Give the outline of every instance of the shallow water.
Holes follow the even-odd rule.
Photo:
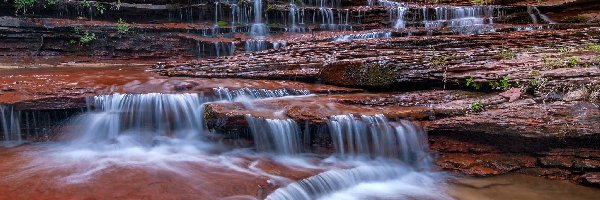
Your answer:
[[[531,176],[520,174],[509,174],[499,176],[483,178],[459,178],[455,180],[450,184],[449,190],[452,197],[459,200],[504,200],[509,199],[544,200],[566,199],[575,200],[581,200],[598,199],[600,196],[600,189],[581,186],[565,181],[550,180],[545,178]]]

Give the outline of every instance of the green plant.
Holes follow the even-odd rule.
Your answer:
[[[497,54],[497,56],[503,59],[511,59],[515,57],[516,53],[513,51],[509,49],[504,49],[500,50]]]
[[[499,89],[500,87],[500,83],[497,81],[491,81],[487,84],[493,89]]]
[[[587,45],[586,48],[587,49],[595,52],[599,54],[600,54],[600,44],[595,43],[591,43]]]
[[[431,58],[430,61],[431,66],[435,68],[439,68],[443,67],[447,65],[449,59],[448,56],[435,56]]]
[[[470,110],[475,113],[480,112],[484,110],[484,105],[482,101],[480,100],[478,100],[478,101],[471,104],[470,106]]]
[[[90,44],[94,41],[96,40],[96,35],[93,33],[85,32],[80,38],[80,42],[82,45],[86,45]]]
[[[558,48],[558,51],[561,53],[565,53],[569,51],[569,49],[565,47],[562,47]]]
[[[122,34],[126,34],[132,30],[133,28],[133,27],[120,18],[117,23],[117,24],[116,28],[118,33]]]
[[[33,7],[34,3],[35,5],[35,0],[15,0],[14,3],[15,7],[17,11],[22,10],[23,13],[25,13],[27,9],[28,8]]]
[[[217,21],[216,24],[217,26],[222,27],[227,25],[227,22],[223,21]]]
[[[84,0],[82,3],[82,6],[85,8],[91,8],[91,4],[88,0]]]
[[[511,86],[509,82],[509,78],[508,75],[506,75],[502,77],[499,82],[500,84],[500,88],[504,90],[508,90],[510,87]]]
[[[579,62],[578,58],[576,57],[570,57],[567,62],[567,66],[571,67],[575,67],[578,66]]]
[[[273,9],[273,5],[272,4],[268,4],[266,9],[265,12],[268,12],[272,10]]]
[[[96,11],[101,14],[104,14],[105,8],[101,3],[97,2],[96,1],[95,7]]]
[[[44,8],[47,8],[48,6],[56,4],[56,0],[45,0],[45,3],[43,5]]]
[[[79,27],[73,27],[73,32],[76,34],[80,34],[81,32],[81,28]]]
[[[474,87],[475,90],[479,90],[480,89],[480,85],[474,82],[474,78],[470,76],[470,77],[466,79],[466,85],[467,87],[471,86]]]
[[[539,82],[539,80],[537,79],[531,79],[533,80],[529,80],[529,85],[532,86],[537,86]]]

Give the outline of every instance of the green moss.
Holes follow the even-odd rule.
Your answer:
[[[218,21],[217,20],[216,25],[220,27],[227,26],[228,23],[224,21]]]
[[[579,16],[568,16],[563,18],[563,21],[569,23],[584,23],[588,22],[588,18],[587,17],[578,15]]]
[[[348,70],[347,70],[345,75],[346,79],[351,80],[355,82],[359,85],[366,86],[385,86],[390,85],[394,83],[396,79],[395,72],[394,68],[386,63],[379,62],[377,63],[364,63],[357,66],[353,66]]]

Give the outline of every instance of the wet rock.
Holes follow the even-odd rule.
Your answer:
[[[597,187],[600,187],[600,173],[596,172],[589,172],[577,177],[575,180],[576,181],[581,184],[589,185]]]
[[[583,89],[579,89],[581,90],[572,91],[567,93],[563,98],[566,101],[578,101],[585,100],[589,95],[588,91]]]
[[[500,96],[504,97],[509,99],[508,102],[513,102],[517,100],[521,97],[521,89],[519,88],[513,88],[501,93],[500,92]]]

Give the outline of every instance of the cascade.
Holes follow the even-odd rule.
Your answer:
[[[537,7],[533,6],[528,6],[527,9],[527,11],[530,16],[534,25],[539,23],[537,15],[538,16],[544,21],[544,23],[551,24],[555,24],[556,22],[552,20],[546,15],[541,13],[541,12]]]
[[[289,17],[291,21],[291,26],[289,31],[294,32],[304,32],[304,28],[298,26],[298,24],[304,24],[304,19],[305,9],[303,8],[298,8],[294,1],[292,0],[289,5],[290,5]]]
[[[191,139],[199,135],[203,131],[202,104],[207,101],[197,94],[167,94],[151,93],[149,94],[119,94],[96,96],[88,99],[88,104],[91,110],[84,114],[74,121],[81,126],[80,137],[75,140],[76,144],[86,145],[104,142],[104,143],[135,144],[145,146],[151,146],[163,138],[170,137]]]
[[[11,146],[17,144],[24,142],[22,140],[20,122],[21,112],[14,110],[13,106],[8,106],[0,105],[0,127],[2,132],[3,140],[3,145]]]
[[[416,172],[409,168],[382,162],[375,163],[362,163],[358,167],[347,169],[336,169],[324,172],[288,185],[273,192],[265,199],[272,200],[309,200],[318,199],[320,200],[351,199],[438,199],[443,200],[452,198],[443,194],[442,188],[434,175],[421,172]]]
[[[196,44],[198,53],[198,57],[211,57],[230,56],[234,54],[235,52],[236,47],[234,42],[210,42],[198,41]]]
[[[364,115],[356,116],[350,114],[344,115],[332,116],[327,123],[333,143],[338,155],[345,157],[348,156],[368,156],[397,158],[408,164],[424,167],[429,161],[427,150],[426,137],[424,133],[407,121],[401,121],[394,126],[388,121],[386,117],[380,114],[371,116]]]
[[[265,198],[271,200],[352,199],[453,199],[442,192],[430,192],[433,191],[442,191],[443,187],[439,184],[437,175],[427,171],[431,162],[427,150],[427,143],[424,133],[411,123],[403,120],[396,123],[390,122],[382,115],[366,116],[368,115],[356,116],[350,114],[346,115],[331,116],[327,123],[332,140],[339,155],[349,155],[353,157],[343,156],[341,160],[333,158],[332,163],[343,163],[349,167],[329,170],[290,184],[275,191]],[[380,159],[371,159],[363,157],[354,157],[360,155],[377,155]],[[349,158],[350,162],[346,163]]]
[[[165,138],[194,139],[201,139],[205,131],[203,123],[203,104],[215,100],[227,100],[231,101],[238,97],[244,96],[253,99],[308,94],[308,90],[289,90],[283,89],[273,90],[244,88],[235,90],[230,90],[226,88],[214,88],[215,98],[204,97],[198,94],[187,93],[183,94],[162,94],[158,93],[142,94],[119,94],[96,96],[88,99],[89,111],[76,119],[74,123],[81,124],[82,129],[76,143],[84,145],[97,142],[134,144],[145,146],[151,146]]]
[[[261,152],[270,152],[287,155],[292,154],[296,154],[300,152],[300,128],[293,119],[267,119],[255,117],[247,114],[246,118],[253,136],[256,149]]]
[[[494,6],[480,6],[464,7],[444,6],[432,8],[434,12],[431,16],[428,8],[423,8],[423,23],[426,29],[435,29],[445,27],[450,27],[454,32],[463,33],[475,33],[492,32],[494,31],[493,27],[484,26],[487,24],[493,24],[494,10]]]
[[[266,50],[268,49],[267,44],[268,43],[264,40],[246,40],[245,43],[245,51],[248,52],[253,52]]]
[[[404,7],[398,7],[390,9],[392,18],[395,18],[396,20],[394,24],[393,28],[399,29],[401,28],[405,28],[405,22],[404,18],[405,14],[408,9]]]
[[[218,100],[225,100],[232,101],[237,98],[242,96],[247,97],[254,98],[252,99],[269,98],[282,97],[289,96],[308,95],[311,93],[307,90],[280,89],[271,90],[263,89],[244,88],[232,90],[223,87],[213,88],[213,91]]]
[[[266,36],[267,32],[267,28],[266,24],[263,23],[262,18],[262,0],[254,0],[254,18],[255,18],[254,22],[251,27],[251,30],[250,35],[257,37],[262,37]]]

